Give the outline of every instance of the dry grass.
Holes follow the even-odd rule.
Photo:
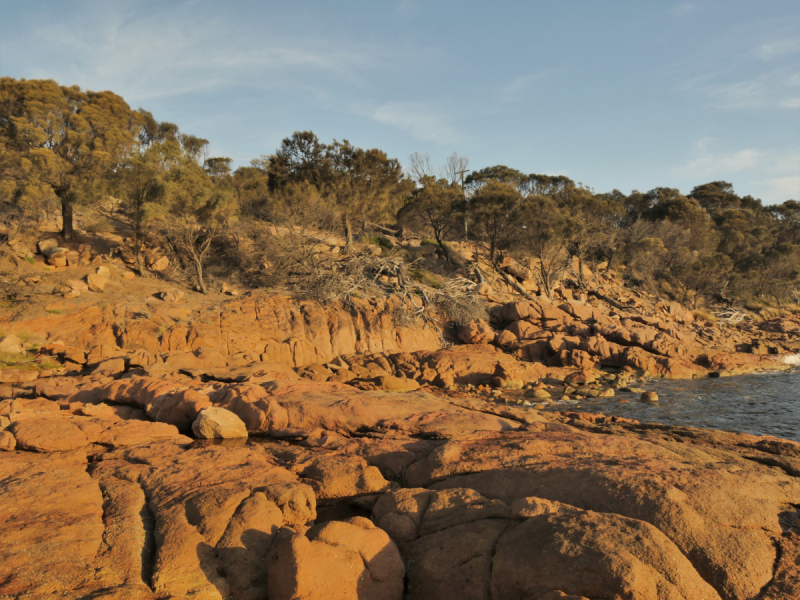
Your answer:
[[[770,320],[790,315],[792,313],[784,308],[773,307],[765,306],[759,310],[757,314],[763,320]]]
[[[0,368],[13,368],[36,369],[35,359],[27,353],[18,353],[0,352]]]
[[[709,312],[702,310],[697,309],[690,312],[695,319],[701,321],[705,321],[711,324],[716,324],[717,320],[716,316]]]

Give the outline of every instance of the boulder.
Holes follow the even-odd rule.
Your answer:
[[[642,393],[641,392],[640,401],[644,402],[655,403],[659,401],[659,398],[656,392],[648,392],[646,391]]]
[[[0,451],[13,451],[16,447],[16,440],[14,436],[11,432],[7,431],[0,431]]]
[[[375,379],[376,388],[381,390],[399,392],[405,392],[417,390],[420,386],[418,382],[413,379],[399,377],[395,377],[390,375],[380,376]]]
[[[58,239],[54,238],[47,238],[49,239],[42,240],[37,243],[37,249],[40,254],[45,255],[47,251],[58,247]]]
[[[219,439],[246,438],[248,435],[244,422],[235,414],[228,410],[218,407],[211,407],[200,411],[196,419],[192,424],[192,430],[198,438],[213,439]]]
[[[79,280],[70,279],[72,280],[67,280],[66,285],[70,290],[74,291],[83,292],[89,292],[89,287],[87,283]]]
[[[95,273],[87,275],[86,280],[89,291],[94,292],[103,292],[108,281],[107,278]]]
[[[662,600],[704,598],[708,600],[719,600],[720,596],[697,572],[694,567],[670,539],[655,527],[645,522],[617,515],[585,511],[568,505],[535,498],[522,498],[513,505],[515,517],[525,519],[522,523],[506,531],[498,541],[492,563],[491,590],[492,598],[538,598],[556,590],[577,595],[589,593],[594,597],[624,597]]]
[[[161,256],[153,261],[149,264],[149,268],[153,271],[159,272],[165,270],[169,267],[170,263],[169,259],[165,256]]]
[[[23,342],[18,336],[11,334],[0,339],[0,352],[4,352],[14,354],[21,354],[25,352],[23,348]]]
[[[495,337],[495,333],[491,326],[482,319],[476,319],[471,321],[464,326],[460,328],[459,335],[459,339],[466,344],[488,344],[494,341]]]
[[[332,521],[313,528],[304,536],[288,529],[281,531],[277,536],[270,560],[268,575],[268,592],[270,600],[291,600],[301,598],[335,600],[401,600],[403,596],[403,577],[405,569],[399,551],[386,533],[361,516],[342,521]]]
[[[180,291],[174,291],[168,290],[159,293],[158,295],[160,299],[167,303],[176,303],[184,296],[184,292]]]
[[[122,358],[110,358],[99,363],[92,372],[94,374],[101,374],[111,376],[120,374],[125,371],[125,360]]]

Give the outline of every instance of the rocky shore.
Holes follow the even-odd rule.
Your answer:
[[[643,376],[684,378],[788,368],[786,359],[800,350],[797,317],[726,329],[698,322],[680,306],[633,296],[624,310],[586,297],[490,302],[490,317],[444,333],[420,324],[396,325],[397,298],[329,306],[256,292],[219,302],[198,304],[168,289],[122,300],[87,294],[52,302],[41,315],[0,318],[7,333],[0,345],[32,356],[36,362],[0,372],[0,598],[449,599],[792,599],[800,596],[800,444],[778,438],[639,423],[622,418],[541,410],[554,400],[601,396],[638,397]]]

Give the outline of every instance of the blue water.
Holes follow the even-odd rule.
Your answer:
[[[633,418],[643,422],[654,422],[671,425],[684,425],[764,435],[771,435],[800,441],[800,368],[786,371],[722,378],[706,378],[690,380],[663,380],[649,381],[638,386],[657,393],[660,401],[656,404],[642,403],[635,394],[624,394],[612,399],[587,399],[579,402],[582,411]],[[576,406],[560,402],[553,407],[562,410]]]

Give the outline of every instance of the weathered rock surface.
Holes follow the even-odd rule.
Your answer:
[[[356,517],[343,521],[326,523],[312,528],[305,537],[290,530],[282,531],[270,557],[268,589],[270,600],[292,600],[300,598],[342,600],[401,600],[403,596],[403,583],[404,565],[399,552],[387,534],[366,519]]]
[[[207,439],[227,439],[246,438],[248,434],[244,422],[235,414],[228,410],[218,407],[209,407],[200,412],[192,425],[192,430],[196,437]]]
[[[187,395],[168,380],[131,377],[101,388],[116,395],[109,405],[60,400],[6,400],[0,409],[12,419],[8,434],[17,445],[0,458],[0,508],[7,517],[0,526],[4,541],[0,563],[0,594],[34,598],[56,593],[69,598],[402,598],[587,598],[696,599],[793,598],[800,590],[797,566],[800,528],[800,444],[777,439],[683,428],[651,427],[592,419],[590,415],[530,419],[528,424],[486,413],[489,404],[466,399],[448,401],[429,394],[361,391],[337,384],[277,380],[260,385],[218,382],[201,392],[209,401],[253,409],[253,423],[282,426],[264,429],[274,440],[193,442],[170,424],[120,418],[113,409],[121,399],[149,407],[161,396]],[[370,506],[373,520],[343,516],[315,524],[318,501],[328,510]],[[563,424],[578,419],[595,429],[580,429]],[[100,417],[82,415],[97,406]],[[430,440],[415,439],[420,433],[433,434]]]
[[[791,346],[792,319],[723,332],[672,305],[631,302],[629,310],[611,309],[584,300],[507,302],[493,307],[490,321],[474,321],[459,332],[465,344],[442,349],[439,334],[423,327],[396,328],[392,316],[397,301],[355,301],[350,308],[255,294],[201,309],[172,291],[135,306],[88,307],[72,314],[59,308],[20,327],[47,339],[36,360],[61,362],[62,368],[2,369],[0,381],[0,597],[163,599],[509,599],[771,600],[800,598],[800,444],[776,438],[653,425],[583,412],[542,413],[529,402],[630,393],[642,374],[678,377],[784,367],[777,359]],[[511,261],[502,267],[514,278],[530,276]],[[117,285],[110,278],[102,302]]]

